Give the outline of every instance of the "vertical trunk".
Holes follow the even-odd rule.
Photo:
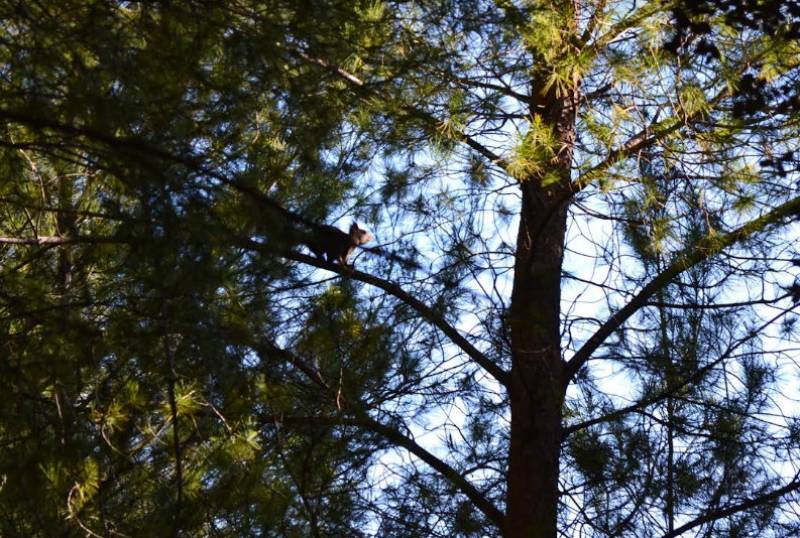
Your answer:
[[[510,444],[506,526],[506,538],[548,538],[556,536],[556,524],[561,427],[561,411],[565,386],[559,334],[560,273],[566,225],[566,205],[551,211],[541,197],[534,197],[531,192],[537,190],[533,185],[523,184],[523,209],[529,217],[521,220],[512,304],[511,440]],[[541,222],[550,211],[549,223]],[[537,224],[543,226],[539,232]]]
[[[511,398],[511,430],[505,534],[506,538],[554,538],[557,533],[558,482],[562,419],[561,413],[566,383],[560,345],[560,281],[570,197],[570,171],[575,135],[576,110],[579,98],[579,84],[576,79],[572,88],[559,94],[552,85],[547,85],[547,68],[543,66],[533,77],[531,115],[536,114],[552,129],[558,144],[556,156],[544,172],[557,171],[559,180],[544,186],[541,173],[521,181],[522,207],[518,236],[510,321],[512,345]]]

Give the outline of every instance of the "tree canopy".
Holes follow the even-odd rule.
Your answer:
[[[444,0],[0,1],[0,377],[0,533],[4,536],[235,536],[315,537],[798,536],[800,508],[797,305],[800,301],[798,232],[800,23],[795,3],[604,0]],[[352,267],[315,257],[305,243],[327,223],[345,229],[355,220],[377,238],[354,252]],[[735,9],[753,4],[750,18]]]

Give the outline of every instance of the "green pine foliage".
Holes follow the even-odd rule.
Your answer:
[[[0,380],[0,536],[314,536],[500,536],[507,495],[512,349],[510,298],[519,259],[514,246],[534,239],[518,236],[523,190],[564,210],[569,225],[556,271],[562,302],[556,319],[532,316],[529,328],[558,327],[565,362],[651,282],[658,288],[603,340],[571,378],[564,398],[558,526],[565,536],[666,536],[688,523],[687,535],[796,536],[797,479],[792,470],[800,452],[797,411],[785,408],[796,371],[796,328],[797,110],[798,44],[788,29],[771,36],[712,12],[695,14],[717,54],[699,55],[694,42],[672,43],[675,3],[658,1],[316,0],[126,2],[106,0],[0,1]],[[375,232],[376,241],[354,252],[349,268],[320,262],[303,243],[318,222],[347,227],[353,219]],[[561,115],[546,115],[559,99],[569,103]]]

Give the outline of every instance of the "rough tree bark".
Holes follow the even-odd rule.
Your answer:
[[[576,111],[580,93],[580,84],[576,77],[570,88],[557,90],[554,85],[547,85],[547,67],[542,65],[532,79],[531,114],[539,116],[552,131],[558,143],[557,153],[547,170],[520,181],[522,199],[510,319],[512,350],[511,393],[511,430],[505,538],[551,538],[557,535],[558,485],[563,403],[568,379],[561,356],[560,335],[560,287],[569,202],[571,198],[570,172],[575,136]],[[542,180],[545,172],[552,172],[555,167],[559,180],[546,186]]]

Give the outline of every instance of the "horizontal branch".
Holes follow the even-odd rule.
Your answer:
[[[294,252],[285,252],[286,256],[297,261],[341,274],[372,285],[384,290],[410,306],[449,337],[451,341],[504,386],[508,385],[508,374],[481,352],[443,318],[431,308],[405,291],[398,285],[368,274],[343,267],[339,265],[322,261],[317,258]],[[93,244],[123,242],[118,238],[111,236],[39,236],[35,237],[0,237],[0,244],[55,246],[59,246],[75,244]],[[242,247],[258,250],[264,250],[264,245],[251,240],[239,241]]]
[[[120,239],[110,236],[35,236],[33,237],[0,237],[0,244],[29,245],[51,245],[55,246],[73,244],[95,244],[120,242]]]
[[[451,77],[446,71],[443,75],[452,79],[463,86],[470,87],[477,87],[496,91],[506,96],[514,98],[521,102],[526,104],[530,103],[532,98],[530,95],[518,92],[514,90],[508,85],[504,85],[472,79],[465,77]]]
[[[769,305],[777,303],[791,296],[792,292],[788,292],[773,298],[756,299],[743,301],[724,303],[710,303],[706,304],[696,303],[682,303],[656,302],[650,301],[645,305],[660,308],[669,308],[679,310],[685,309],[688,310],[713,310],[727,308],[740,308],[745,306],[764,305]]]
[[[324,261],[314,257],[286,249],[281,255],[299,262],[337,273],[350,278],[361,281],[386,291],[412,308],[441,331],[458,347],[501,384],[507,387],[509,382],[508,373],[492,361],[480,351],[441,316],[430,307],[404,290],[397,284],[363,272],[336,264]],[[240,238],[236,240],[240,246],[251,250],[262,251],[269,250],[270,254],[275,253],[265,245],[252,240]]]

